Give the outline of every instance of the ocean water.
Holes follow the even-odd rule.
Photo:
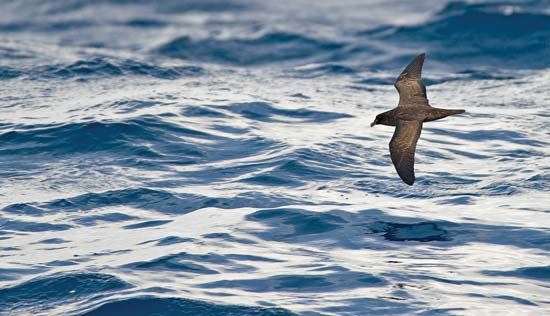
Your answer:
[[[80,0],[1,1],[0,7],[0,315],[542,315],[550,312],[550,1],[387,1],[369,0],[312,1],[192,0],[178,1]],[[432,106],[467,110],[465,114],[425,124],[416,155],[417,182],[410,188],[394,172],[387,147],[394,129],[369,125],[375,115],[396,106],[398,97],[392,82],[408,61],[421,52],[428,53],[423,74]]]

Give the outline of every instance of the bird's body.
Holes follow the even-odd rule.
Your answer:
[[[390,143],[390,153],[392,161],[399,175],[403,181],[409,185],[413,184],[415,180],[414,167],[414,159],[416,144],[421,133],[423,123],[440,119],[452,115],[459,114],[465,112],[464,110],[454,110],[435,108],[430,106],[426,94],[426,89],[421,79],[421,74],[423,63],[425,58],[425,54],[420,54],[406,67],[396,80],[395,85],[400,97],[398,106],[391,110],[377,115],[371,126],[378,125],[382,125],[395,126],[395,131]]]

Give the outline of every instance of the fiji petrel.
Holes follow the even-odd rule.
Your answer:
[[[399,94],[399,102],[397,107],[389,111],[377,115],[375,119],[371,124],[371,127],[378,124],[392,126],[396,126],[395,131],[389,145],[391,158],[397,172],[403,181],[409,185],[413,185],[415,180],[414,165],[414,158],[416,145],[421,133],[423,123],[440,119],[452,115],[463,113],[466,110],[454,110],[434,108],[430,106],[426,94],[426,89],[421,79],[421,74],[425,56],[424,52],[415,58],[401,73],[394,84]]]

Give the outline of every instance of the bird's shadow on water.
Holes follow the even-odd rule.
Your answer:
[[[502,226],[471,223],[459,223],[448,221],[433,221],[420,218],[390,215],[377,209],[369,209],[356,212],[350,212],[342,210],[333,210],[325,212],[318,212],[295,208],[263,209],[246,216],[247,220],[263,224],[266,229],[246,229],[246,232],[267,241],[279,241],[287,243],[310,244],[322,241],[324,247],[350,249],[386,249],[418,246],[418,242],[433,242],[439,247],[448,248],[466,245],[472,243],[481,243],[512,246],[519,248],[539,249],[545,251],[550,250],[550,231],[543,229],[527,228],[516,226]],[[381,237],[390,242],[380,243]],[[371,238],[378,234],[380,238]]]

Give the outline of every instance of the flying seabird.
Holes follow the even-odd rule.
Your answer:
[[[395,131],[389,145],[391,158],[397,172],[403,181],[409,185],[413,185],[415,180],[414,165],[414,157],[417,142],[421,133],[423,123],[440,119],[452,115],[463,113],[466,110],[454,110],[435,108],[430,106],[426,94],[426,89],[421,79],[422,68],[426,53],[422,53],[409,63],[409,65],[401,72],[394,85],[398,91],[399,95],[399,102],[397,107],[389,111],[377,115],[375,119],[371,124],[371,127],[378,124],[382,125],[395,126]]]

